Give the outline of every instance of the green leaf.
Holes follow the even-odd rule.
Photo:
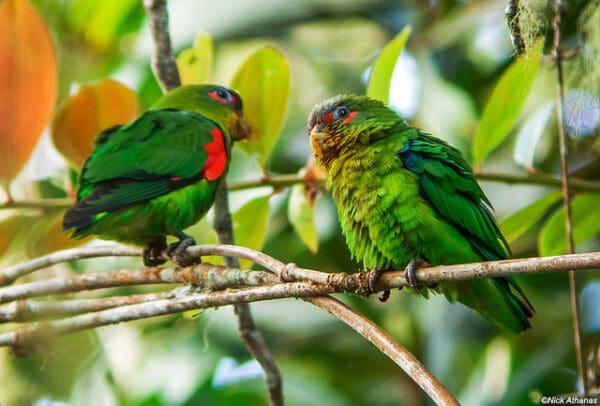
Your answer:
[[[600,223],[596,217],[591,213],[596,213],[600,203],[600,194],[594,193],[590,193],[577,196],[571,201],[572,215],[572,228],[575,245],[585,242],[600,233]],[[541,256],[559,255],[568,253],[568,245],[565,235],[565,212],[564,207],[555,213],[546,223],[539,234],[538,247]]]
[[[269,217],[269,196],[260,196],[249,201],[232,215],[233,226],[236,244],[256,250],[262,249],[265,240]],[[240,265],[242,269],[250,267],[252,262],[245,260],[240,260]]]
[[[532,86],[539,64],[544,43],[540,40],[530,53],[525,54],[512,63],[510,67],[503,73],[484,109],[478,130],[473,140],[472,153],[475,166],[479,166],[492,150],[502,143],[512,129]]]
[[[208,33],[198,33],[193,47],[181,51],[177,58],[177,64],[182,85],[193,84],[200,84],[210,82],[213,60],[213,39]]]
[[[520,236],[526,232],[538,222],[543,215],[555,205],[561,201],[562,195],[560,191],[557,191],[550,193],[532,204],[518,211],[510,216],[500,223],[500,228],[504,236],[509,243],[513,242]]]
[[[515,162],[528,169],[533,168],[536,149],[554,110],[554,103],[550,100],[534,112],[525,122],[521,127],[517,136],[513,156]]]
[[[75,0],[70,2],[67,17],[67,22],[71,29],[81,35],[89,44],[102,51],[118,48],[122,38],[128,33],[137,31],[144,21],[144,14],[143,5],[137,0],[106,0],[102,1],[92,0]]]
[[[293,227],[293,228],[304,244],[315,254],[318,250],[318,238],[314,218],[313,208],[309,203],[305,192],[304,185],[300,184],[292,186],[288,204],[288,218]]]
[[[396,63],[405,46],[407,40],[411,32],[411,26],[405,26],[403,30],[391,41],[389,42],[374,62],[366,91],[367,96],[380,100],[387,104],[389,97],[389,91],[391,80]]]
[[[239,143],[239,147],[250,153],[257,153],[263,170],[267,160],[280,134],[287,110],[290,85],[290,72],[287,60],[279,51],[272,47],[266,46],[253,53],[244,63],[233,78],[231,86],[240,92],[244,105],[244,112],[252,128],[248,141],[244,143]]]

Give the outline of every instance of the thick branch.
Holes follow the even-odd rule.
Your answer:
[[[0,288],[0,303],[6,303],[17,300],[28,298],[90,290],[127,286],[154,284],[192,283],[210,291],[246,286],[256,286],[272,284],[279,281],[277,277],[267,272],[243,270],[205,263],[201,263],[194,267],[182,268],[163,268],[157,267],[109,272],[89,273],[78,275],[71,275],[41,280]]]
[[[306,298],[304,300],[313,304],[328,312],[348,325],[377,347],[383,353],[391,359],[399,366],[439,405],[460,405],[457,401],[442,383],[438,381],[416,357],[409,351],[397,342],[388,334],[368,318],[358,313],[337,299],[329,296]]]

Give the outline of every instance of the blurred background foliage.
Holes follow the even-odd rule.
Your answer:
[[[385,82],[390,89],[388,102],[413,123],[458,146],[481,172],[523,175],[537,173],[559,176],[555,110],[556,72],[551,63],[538,57],[552,48],[551,9],[543,0],[522,1],[521,19],[527,54],[519,59],[514,56],[502,1],[280,0],[222,0],[218,2],[169,1],[171,35],[184,83],[211,81],[239,88],[255,131],[249,143],[235,147],[229,183],[285,174],[313,174],[305,120],[315,102],[344,91],[386,96]],[[17,202],[54,200],[55,204],[0,210],[0,265],[6,265],[66,247],[94,242],[68,240],[60,231],[61,213],[73,197],[77,171],[98,129],[130,120],[162,94],[150,68],[151,41],[141,0],[31,0],[0,0],[1,26],[32,35],[2,55],[3,85],[21,80],[34,84],[25,98],[30,104],[2,102],[2,153],[1,193]],[[21,359],[0,351],[0,401],[3,405],[40,404],[214,405],[266,404],[266,394],[259,367],[251,359],[237,335],[231,308],[220,309],[129,323],[76,334],[51,342],[39,353]],[[578,391],[566,273],[525,276],[518,279],[537,311],[532,330],[516,337],[503,332],[460,305],[450,305],[441,296],[424,300],[405,291],[395,292],[387,303],[347,296],[342,298],[372,319],[412,350],[464,405],[530,404],[545,395]],[[296,299],[252,304],[253,311],[283,373],[285,397],[289,405],[414,405],[428,403],[419,388],[385,356],[340,322]],[[335,205],[326,193],[313,203],[301,184],[288,188],[259,187],[232,192],[230,197],[237,243],[262,250],[283,261],[330,272],[355,272],[361,265],[351,261],[336,219]],[[561,28],[563,49],[578,48],[576,56],[566,61],[567,87],[565,111],[571,174],[598,182],[600,109],[600,14],[597,1],[565,1]],[[482,181],[516,257],[566,253],[561,196],[555,187]],[[580,252],[598,250],[600,194],[582,190],[575,195],[573,205],[575,237]],[[597,272],[579,273],[587,355],[598,363],[600,285]],[[49,274],[119,269],[139,266],[139,260],[100,259],[50,269]],[[190,230],[200,244],[216,241],[208,217]],[[34,56],[26,55],[28,41],[33,41],[46,61],[29,72]],[[373,76],[367,90],[370,68],[376,60]],[[395,38],[409,24],[413,30]],[[120,292],[148,291],[141,287]]]

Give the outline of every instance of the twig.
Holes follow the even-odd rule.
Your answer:
[[[279,406],[284,404],[282,388],[282,379],[274,358],[263,336],[257,329],[252,317],[249,305],[246,303],[240,303],[233,306],[238,319],[238,332],[248,350],[259,363],[264,371],[270,405],[275,406]],[[218,187],[215,203],[215,227],[219,240],[223,244],[234,244],[234,239],[231,215],[229,210],[227,184],[224,180]],[[239,268],[239,261],[237,257],[229,256],[225,256],[226,261],[229,266]]]
[[[304,298],[304,300],[311,303],[328,312],[348,325],[377,347],[383,353],[391,359],[407,373],[431,398],[437,405],[460,405],[457,401],[442,383],[433,376],[421,362],[409,351],[397,342],[388,334],[368,318],[358,313],[337,299],[329,296]]]
[[[76,248],[59,251],[35,259],[2,269],[0,269],[0,286],[6,285],[12,283],[15,279],[41,269],[49,267],[53,265],[78,259],[104,257],[111,256],[141,256],[141,250],[139,249],[117,245],[95,247]]]
[[[148,22],[152,36],[154,49],[152,57],[152,65],[155,76],[158,80],[162,88],[165,92],[174,88],[180,85],[180,78],[175,58],[172,50],[168,27],[168,13],[166,0],[144,0],[144,5],[148,18]]]
[[[553,0],[553,7],[554,16],[552,23],[554,34],[553,40],[552,55],[554,59],[557,70],[557,82],[556,109],[560,160],[562,184],[562,190],[565,213],[565,234],[567,238],[570,254],[575,253],[575,246],[573,237],[572,222],[571,195],[567,159],[567,153],[566,138],[564,130],[563,110],[564,106],[565,91],[563,65],[563,56],[560,47],[560,29],[562,0]],[[577,286],[574,272],[570,269],[568,273],[570,299],[573,322],[575,351],[576,355],[579,379],[581,380],[584,394],[588,393],[587,377],[585,373],[585,359],[582,340],[581,322],[580,318],[577,291]]]

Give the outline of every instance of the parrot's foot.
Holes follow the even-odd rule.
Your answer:
[[[376,268],[369,272],[368,279],[368,283],[369,289],[371,293],[375,293],[379,291],[379,281],[384,271],[383,269]],[[390,291],[391,290],[387,289],[382,292],[382,295],[378,297],[379,301],[385,302],[389,299],[390,295]]]
[[[405,278],[408,284],[411,288],[418,289],[423,287],[423,285],[418,279],[415,274],[418,269],[422,267],[426,267],[430,264],[421,259],[411,259],[405,269]],[[432,287],[431,285],[427,287]]]
[[[201,263],[201,258],[190,254],[186,252],[187,248],[196,244],[195,240],[191,237],[184,234],[182,239],[175,243],[170,244],[167,250],[167,254],[171,259],[172,262],[181,267],[193,266]]]
[[[148,248],[143,249],[143,262],[145,266],[153,267],[158,266],[164,264],[167,260],[163,257],[162,253],[166,248],[166,242],[163,240],[159,241],[154,241],[150,242]]]

